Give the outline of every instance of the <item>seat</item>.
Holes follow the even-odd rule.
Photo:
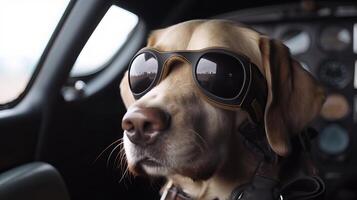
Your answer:
[[[64,181],[59,173],[54,167],[49,164],[41,162],[35,162],[26,164],[7,171],[1,174],[0,175],[0,199],[9,200],[50,200],[70,200]]]

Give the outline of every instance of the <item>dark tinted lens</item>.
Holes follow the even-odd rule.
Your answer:
[[[150,53],[145,52],[137,56],[133,61],[131,65],[129,73],[129,77],[130,85],[132,92],[138,94],[144,92],[153,82],[158,72],[158,62],[154,55]]]
[[[220,53],[208,53],[201,57],[197,65],[196,71],[197,79],[199,83],[204,89],[213,94],[219,97],[224,98],[232,98],[238,95],[240,91],[244,81],[244,70],[241,62],[232,56],[226,54]]]

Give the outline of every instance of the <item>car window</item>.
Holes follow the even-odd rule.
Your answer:
[[[70,0],[35,0],[31,1],[21,0],[4,0],[0,2],[0,105],[5,104],[14,100],[24,91],[47,44],[67,5]],[[87,42],[76,61],[71,72],[71,76],[84,76],[95,72],[102,68],[114,55],[122,46],[131,32],[138,23],[138,16],[117,6],[112,6],[105,15]]]
[[[108,11],[103,18],[91,36],[77,59],[71,72],[71,76],[84,76],[95,72],[101,69],[114,55],[122,46],[127,39],[130,33],[138,23],[138,18],[136,15],[117,6],[113,5]]]
[[[70,0],[1,0],[0,3],[0,104],[5,104],[14,100],[24,91],[47,44],[53,32]]]

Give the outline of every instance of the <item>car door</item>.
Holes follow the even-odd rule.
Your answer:
[[[129,195],[134,198],[149,197],[156,198],[156,193],[150,188],[146,188],[147,182],[139,179],[134,180],[136,184],[131,185],[120,183],[123,172],[112,155],[121,148],[113,148],[105,149],[110,143],[121,137],[120,121],[125,109],[120,98],[118,86],[127,64],[132,56],[140,47],[143,43],[146,32],[143,22],[133,14],[129,17],[129,12],[118,8],[112,1],[92,0],[71,0],[60,5],[63,9],[56,8],[59,16],[56,22],[56,28],[50,32],[51,37],[46,43],[33,67],[27,81],[23,81],[20,77],[13,78],[9,77],[0,69],[0,90],[0,95],[4,100],[0,104],[0,172],[24,163],[35,161],[45,161],[55,166],[63,176],[69,190],[72,199],[116,199],[121,196]],[[38,12],[38,20],[49,17],[51,12],[41,15],[40,11],[47,9],[48,1],[35,1],[20,2],[12,8],[28,11],[29,16]],[[36,29],[36,19],[28,24],[27,29],[21,29],[27,40],[35,40],[30,30]],[[116,30],[122,39],[110,38],[107,33]],[[7,20],[14,26],[25,26],[26,24],[16,24],[14,20],[5,16],[0,20]],[[20,81],[27,82],[17,92],[15,87]],[[9,68],[0,56],[0,63],[5,70]],[[18,49],[30,48],[24,43]],[[25,15],[19,14],[17,18],[24,20]],[[12,62],[20,62],[18,60],[5,57]],[[112,16],[107,22],[103,21],[107,16]],[[103,32],[97,37],[95,32]],[[126,29],[119,29],[114,27],[126,27]],[[36,10],[36,5],[42,8]],[[97,38],[92,42],[92,36]],[[128,25],[130,19],[132,23]]]

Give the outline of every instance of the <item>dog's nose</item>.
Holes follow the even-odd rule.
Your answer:
[[[142,145],[147,145],[153,143],[158,136],[162,132],[169,127],[170,122],[170,118],[169,114],[158,108],[134,108],[128,110],[124,116],[122,122],[122,127],[126,132],[126,134],[131,142],[135,144]]]

